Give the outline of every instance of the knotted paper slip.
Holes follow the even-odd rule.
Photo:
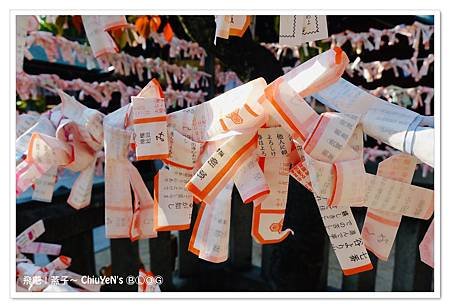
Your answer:
[[[194,141],[182,135],[170,125],[168,130],[169,150],[169,156],[163,160],[165,166],[159,171],[154,180],[155,212],[155,230],[161,231],[170,230],[185,230],[190,228],[191,217],[193,202],[193,195],[185,187],[192,175],[194,166],[200,154],[202,144]]]
[[[91,192],[97,153],[103,148],[103,135],[102,126],[103,114],[95,110],[86,107],[60,90],[61,104],[40,118],[37,123],[24,132],[16,141],[16,159],[26,158],[16,166],[16,194],[20,194],[33,185],[33,199],[46,202],[51,202],[58,168],[64,168],[80,173],[72,186],[68,202],[74,209],[80,209],[90,204]]]
[[[379,259],[387,261],[391,249],[399,227],[402,215],[394,212],[376,209],[368,209],[367,212],[362,231],[362,235],[365,243],[368,250],[372,251]],[[410,155],[406,154],[397,154],[381,162],[378,167],[377,175],[406,183],[410,183],[412,180],[416,166],[417,159]]]
[[[111,238],[129,238],[133,240],[157,237],[154,227],[154,202],[138,171],[129,160],[130,149],[134,149],[138,160],[142,160],[168,157],[167,124],[164,106],[162,93],[159,84],[156,80],[151,80],[147,86],[141,91],[137,97],[132,97],[132,103],[106,116],[103,123],[105,138],[105,203],[106,237]],[[134,206],[132,203],[130,183],[134,194]]]
[[[195,224],[189,247],[190,251],[211,262],[224,262],[228,256],[228,241],[230,224],[232,181],[235,174],[243,163],[250,164],[250,159],[256,148],[257,138],[257,129],[265,123],[264,109],[258,104],[258,98],[263,94],[263,90],[266,85],[263,79],[259,78],[240,87],[236,88],[201,105],[170,114],[168,121],[178,132],[196,142],[204,144],[204,149],[194,167],[196,171],[185,187],[202,204]],[[268,185],[247,189],[244,184],[242,192],[246,200],[256,196],[263,191],[268,194]],[[251,170],[255,167],[259,168],[255,161]]]
[[[362,128],[359,114],[343,113],[324,113],[319,116],[298,96],[311,94],[321,89],[319,84],[307,78],[300,78],[316,71],[318,74],[322,70],[318,60],[314,65],[309,61],[297,68],[297,78],[290,78],[286,75],[273,82],[266,90],[268,100],[265,104],[270,112],[292,133],[301,159],[293,169],[293,176],[314,192],[330,240],[343,270],[346,275],[358,273],[372,268],[364,243],[351,213],[350,206],[366,206],[370,209],[385,210],[395,213],[428,220],[433,212],[433,191],[413,186],[378,176],[369,175],[365,173],[362,157]],[[347,58],[337,52],[335,62],[347,62]],[[296,115],[302,114],[305,120],[297,122]],[[339,78],[339,73],[320,79]],[[295,107],[298,112],[294,114],[293,101],[297,101]],[[404,110],[407,115],[410,110]]]
[[[428,123],[428,118],[408,109],[406,109],[378,98],[355,86],[342,78],[331,86],[313,95],[318,100],[333,109],[342,112],[348,112],[357,114],[361,116],[361,121],[365,133],[399,150],[417,157],[421,161],[433,167],[434,165],[434,129],[433,124]]]
[[[198,239],[198,234],[205,234],[204,228],[215,221],[227,222],[227,226],[221,228],[222,232],[218,232],[214,244],[210,236],[206,243],[210,242],[209,249],[205,247],[204,251],[211,250],[211,246],[216,246],[216,250],[222,253],[219,260],[224,258],[224,242],[223,237],[227,235],[229,224],[227,217],[227,211],[223,212],[220,220],[211,219],[216,215],[206,209],[211,205],[215,205],[215,199],[219,194],[222,200],[229,200],[222,195],[226,190],[229,180],[234,178],[242,199],[248,201],[254,201],[255,206],[252,227],[252,234],[256,240],[262,243],[274,243],[282,241],[291,231],[282,229],[287,192],[290,153],[293,147],[290,133],[276,121],[270,119],[269,115],[277,118],[277,114],[266,113],[265,94],[266,85],[262,83],[251,91],[249,86],[259,83],[258,79],[230,91],[198,107],[206,109],[219,103],[221,99],[234,104],[239,104],[230,113],[217,118],[222,125],[216,130],[219,135],[213,136],[211,140],[218,140],[227,136],[233,136],[225,141],[205,159],[201,167],[186,186],[202,203],[191,240],[190,250],[202,257],[202,241]],[[327,74],[318,74],[316,78],[325,82],[336,81],[341,75],[335,73],[333,66],[332,74],[336,75],[334,80]],[[335,51],[331,51],[324,57],[331,56],[332,61],[324,64],[331,66],[335,64]],[[253,162],[259,157],[263,168]],[[243,174],[242,170],[251,169],[242,178]],[[207,121],[209,127],[218,126]],[[210,261],[218,262],[217,258],[210,258]],[[295,73],[291,73],[288,78],[295,77]],[[253,126],[249,127],[249,121],[253,122]],[[245,93],[249,93],[253,95],[249,97]],[[227,100],[227,96],[234,99]],[[341,74],[344,68],[342,63]],[[242,165],[246,166],[239,170]],[[249,116],[244,117],[240,114]]]

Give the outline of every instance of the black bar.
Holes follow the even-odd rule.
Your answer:
[[[290,235],[282,242],[275,245],[268,261],[271,268],[269,278],[274,283],[276,291],[320,291],[325,290],[327,286],[322,278],[322,268],[325,263],[324,259],[326,246],[325,243],[326,233],[318,207],[312,193],[305,188],[294,179],[290,177],[289,182],[289,189],[284,224],[283,228],[291,228],[296,234]]]
[[[175,256],[173,252],[171,240],[171,236],[169,230],[164,232],[158,232],[158,237],[149,240],[150,250],[150,268],[154,275],[159,275],[163,277],[163,283],[160,285],[161,291],[174,291],[174,285],[172,279],[172,273],[174,269],[174,262]]]
[[[59,254],[70,257],[72,259],[70,267],[68,269],[76,273],[83,275],[95,275],[95,259],[94,252],[93,237],[92,230],[88,230],[75,236],[68,238],[62,242],[61,253]]]
[[[101,290],[104,291],[131,292],[135,292],[139,289],[137,284],[127,284],[127,277],[130,276],[137,277],[139,273],[140,261],[139,256],[138,241],[132,242],[127,237],[122,239],[111,239],[111,249],[112,276],[117,276],[122,278],[124,282],[111,285],[107,285]]]
[[[415,291],[414,285],[415,279],[417,275],[416,270],[417,264],[420,260],[419,246],[420,242],[419,238],[420,220],[404,216],[398,231],[396,241],[396,247],[395,262],[393,284],[393,291]],[[418,277],[418,279],[422,279],[422,277]]]
[[[253,206],[252,203],[248,204],[244,204],[240,195],[235,186],[234,185],[232,196],[231,215],[230,238],[230,244],[229,242],[230,249],[229,262],[232,267],[237,270],[244,270],[249,269],[252,265],[252,239],[251,235],[252,213]]]

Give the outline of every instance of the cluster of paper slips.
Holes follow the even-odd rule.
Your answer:
[[[344,274],[349,275],[372,269],[367,249],[385,261],[389,256],[402,216],[428,220],[434,212],[434,191],[410,184],[417,163],[422,162],[434,166],[434,125],[432,119],[378,98],[341,78],[349,59],[339,47],[335,47],[298,66],[269,84],[262,78],[255,79],[197,106],[166,114],[163,93],[157,81],[153,80],[127,105],[105,116],[98,111],[87,108],[65,93],[60,93],[62,103],[44,115],[18,138],[16,153],[19,161],[16,170],[18,195],[33,184],[43,200],[51,196],[54,177],[59,167],[81,172],[67,202],[77,209],[89,205],[95,159],[104,146],[105,157],[105,223],[107,238],[129,238],[133,240],[156,237],[159,231],[185,230],[190,228],[193,202],[201,204],[193,227],[189,250],[203,259],[213,262],[225,262],[228,256],[232,188],[234,184],[246,206],[253,206],[251,235],[259,244],[279,243],[296,231],[283,228],[290,175],[313,193],[325,228]],[[376,175],[366,173],[363,162],[363,133],[398,149],[399,153],[381,162]],[[131,160],[162,160],[164,164],[155,177],[153,198]],[[433,266],[433,223],[421,246],[422,260]],[[318,113],[303,99],[311,95],[337,112]],[[367,207],[366,219],[360,233],[350,207]],[[300,204],[294,206],[312,206],[312,204]]]

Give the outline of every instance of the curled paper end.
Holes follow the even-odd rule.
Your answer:
[[[255,234],[252,229],[252,236],[257,243],[262,244],[274,244],[279,243],[283,241],[290,235],[294,235],[294,231],[289,228],[279,232],[274,232],[270,235],[260,233],[256,230]]]
[[[261,210],[261,205],[259,205],[254,208],[252,223],[252,227],[251,234],[255,241],[261,244],[271,244],[278,243],[282,241],[290,235],[288,234],[294,234],[293,230],[289,229],[282,230],[284,217],[284,211],[265,210]]]

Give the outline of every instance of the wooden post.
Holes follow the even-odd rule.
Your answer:
[[[420,258],[419,245],[425,232],[427,223],[425,222],[422,224],[420,220],[408,217],[403,217],[402,222],[398,231],[396,242],[396,248],[394,274],[393,285],[393,291],[431,291],[431,283],[433,274],[433,270],[431,268],[427,268],[425,264],[421,264]]]
[[[210,82],[209,80],[209,85],[206,89],[206,90],[208,94],[206,98],[206,100],[210,100],[210,99],[214,98],[215,92],[215,58],[212,54],[208,54],[205,59],[205,72],[211,75]]]
[[[95,275],[95,261],[92,230],[87,230],[75,236],[70,237],[62,241],[61,254],[69,257],[72,259],[70,267],[68,269],[76,273],[83,275]]]
[[[325,244],[326,234],[317,205],[312,193],[307,190],[293,178],[289,178],[289,189],[285,219],[283,228],[290,228],[296,233],[289,236],[282,242],[273,246],[273,251],[266,262],[263,257],[263,263],[268,262],[271,268],[268,280],[272,281],[277,291],[321,291],[326,289],[326,281],[323,280],[322,269],[325,263],[324,259],[326,246]]]
[[[323,264],[321,269],[319,286],[320,285],[323,289],[320,291],[328,291],[328,278],[329,262],[330,242],[327,237],[326,239],[325,237],[325,241],[323,253]]]
[[[150,268],[154,275],[158,275],[162,276],[164,281],[160,287],[162,291],[173,291],[174,287],[172,279],[172,273],[174,269],[172,264],[175,257],[173,254],[172,249],[171,240],[169,230],[164,232],[158,232],[158,237],[149,240],[150,250]]]
[[[231,215],[230,238],[230,251],[229,262],[232,267],[237,270],[245,270],[250,269],[252,262],[252,245],[251,228],[253,204],[244,204],[240,195],[235,186],[234,185],[232,196]]]
[[[375,288],[377,272],[378,259],[372,252],[368,251],[369,256],[373,266],[373,268],[371,271],[367,271],[359,274],[358,291],[372,292],[375,291]]]
[[[191,227],[189,230],[179,231],[178,234],[178,273],[181,278],[187,278],[196,275],[199,269],[198,266],[198,257],[192,253],[188,251],[188,247],[190,239],[192,234],[192,230],[198,211],[198,206],[194,204],[193,209],[191,221]]]
[[[138,241],[132,242],[127,237],[122,239],[111,239],[111,248],[112,276],[117,276],[123,278],[123,283],[119,283],[112,285],[108,285],[102,288],[102,291],[129,292],[135,292],[139,289],[137,284],[132,284],[130,285],[126,283],[126,278],[130,275],[134,277],[138,276],[140,263],[139,256]]]

